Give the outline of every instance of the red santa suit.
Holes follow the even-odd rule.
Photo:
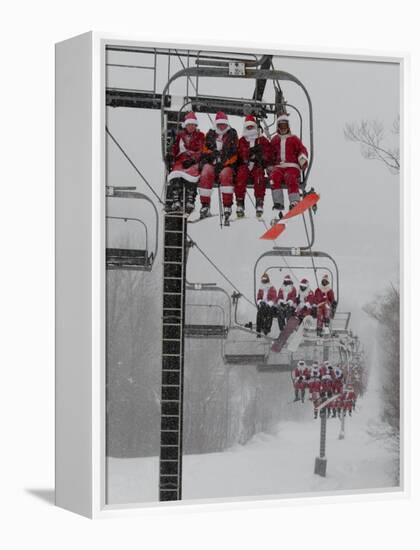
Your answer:
[[[335,378],[333,381],[333,393],[337,394],[341,394],[341,393],[343,389],[343,383],[341,379]]]
[[[287,285],[283,283],[278,292],[277,299],[277,303],[283,305],[288,305],[291,307],[295,307],[297,298],[297,291],[295,286],[289,284]]]
[[[324,394],[331,394],[332,392],[332,381],[331,377],[327,374],[322,377],[321,382],[321,393]]]
[[[285,134],[278,133],[271,139],[272,157],[272,162],[273,168],[271,172],[271,182],[273,198],[273,202],[279,204],[284,208],[281,186],[283,183],[287,188],[290,202],[299,202],[299,181],[301,170],[307,166],[308,162],[308,152],[299,138],[295,135],[291,134],[289,128],[289,133]],[[287,116],[281,115],[277,120],[277,124],[281,121],[288,121]]]
[[[190,133],[183,129],[177,135],[171,150],[172,157],[173,159],[170,172],[168,176],[168,183],[173,180],[179,178],[192,183],[197,183],[200,177],[199,162],[203,150],[205,137],[203,133],[197,129]],[[187,113],[184,120],[183,127],[189,124],[197,125],[198,121],[194,113]]]
[[[319,400],[320,396],[321,388],[321,382],[320,380],[316,378],[312,378],[309,382],[308,386],[311,400],[315,402]]]
[[[296,314],[302,319],[307,315],[311,314],[313,303],[314,305],[314,294],[310,288],[309,283],[307,279],[302,279],[299,285],[307,285],[307,289],[303,290],[299,286],[299,290],[295,300],[297,305],[296,310]]]
[[[328,281],[326,275],[322,280],[320,288],[317,289],[315,293],[315,303],[317,306],[317,329],[322,330],[324,324],[328,325],[331,317],[331,309],[332,305],[335,300],[334,292],[331,287],[329,281],[327,285],[322,284],[323,281]]]
[[[277,293],[275,287],[268,284],[261,284],[261,285],[257,293],[257,305],[263,302],[270,306],[273,306],[276,300]]]
[[[223,112],[217,112],[215,120],[215,129],[211,129],[206,135],[202,159],[205,163],[201,172],[199,188],[200,199],[203,206],[209,206],[213,187],[217,175],[219,181],[222,198],[223,206],[228,207],[232,206],[233,201],[234,181],[234,170],[236,165],[237,159],[238,138],[236,130],[230,127],[227,117]],[[227,128],[222,131],[218,128],[217,124],[226,124]]]
[[[292,376],[293,380],[297,380],[299,378],[304,376],[304,371],[306,368],[306,366],[304,362],[302,361],[300,361],[296,367],[292,370]]]
[[[354,388],[348,387],[350,388],[345,389],[342,394],[343,407],[345,411],[347,411],[351,412],[356,401],[356,395],[353,389]]]
[[[254,188],[254,195],[256,200],[264,200],[266,190],[264,168],[271,163],[271,145],[268,139],[263,136],[259,136],[255,117],[250,115],[245,118],[244,129],[244,135],[239,139],[238,148],[238,166],[236,178],[235,191],[236,199],[245,200],[246,187],[249,180],[252,180]],[[254,128],[249,130],[250,125]]]

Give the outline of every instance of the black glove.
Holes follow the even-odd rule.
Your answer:
[[[183,161],[183,168],[187,168],[186,169],[196,164],[196,161],[193,159],[187,159]]]

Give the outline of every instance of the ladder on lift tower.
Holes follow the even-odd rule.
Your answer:
[[[187,218],[181,214],[173,214],[165,213],[164,220],[163,297],[162,368],[161,409],[161,437],[159,475],[159,501],[181,500],[182,496],[182,458],[183,436],[183,387],[184,365],[185,295],[185,276],[187,253]]]

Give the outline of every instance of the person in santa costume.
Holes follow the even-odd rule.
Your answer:
[[[302,278],[299,284],[298,292],[296,298],[296,308],[295,312],[301,321],[308,315],[311,315],[315,299],[314,294],[310,287],[308,279]]]
[[[243,134],[238,143],[238,166],[236,178],[235,189],[236,202],[237,206],[236,212],[238,217],[244,216],[246,190],[248,181],[252,182],[254,189],[254,194],[256,202],[256,213],[257,217],[261,217],[264,211],[265,183],[265,169],[271,161],[271,145],[269,140],[259,133],[258,125],[256,119],[252,114],[245,117]]]
[[[306,384],[305,379],[305,372],[308,371],[304,360],[299,360],[296,366],[292,372],[292,379],[294,390],[295,396],[294,401],[296,402],[300,400],[304,402]]]
[[[334,292],[331,286],[328,275],[326,273],[322,278],[320,286],[315,293],[315,303],[317,307],[317,335],[322,337],[323,330],[323,326],[329,326],[330,320],[334,315],[337,303],[335,300]]]
[[[215,119],[215,125],[214,129],[210,129],[206,135],[203,152],[200,163],[202,169],[200,178],[199,191],[202,206],[200,212],[201,219],[210,215],[210,203],[213,186],[217,178],[219,182],[222,199],[225,220],[228,220],[232,211],[234,184],[234,173],[237,161],[238,137],[235,129],[231,128],[226,114],[222,112],[217,112]]]
[[[173,211],[181,211],[185,185],[185,213],[191,213],[194,209],[195,199],[197,191],[197,184],[200,178],[199,163],[204,146],[204,135],[198,128],[198,121],[194,112],[188,112],[185,116],[182,126],[182,130],[177,133],[175,141],[166,159],[169,173],[167,180],[168,181],[167,200]]]
[[[264,273],[261,278],[261,283],[257,293],[257,308],[256,329],[259,338],[262,331],[266,336],[271,330],[273,315],[273,310],[277,295],[275,287],[270,284],[270,280],[268,274]]]
[[[286,275],[283,280],[282,286],[280,288],[278,292],[277,299],[277,312],[278,324],[281,332],[284,328],[288,319],[292,315],[295,310],[297,297],[297,291],[292,279],[290,275]]]
[[[277,119],[277,132],[271,140],[272,152],[272,165],[269,169],[272,191],[273,205],[273,209],[276,215],[276,221],[283,216],[282,212],[284,209],[284,199],[282,185],[286,186],[288,193],[290,210],[300,201],[299,187],[301,171],[306,169],[308,165],[308,152],[300,139],[291,133],[287,114],[281,114]]]
[[[342,394],[343,410],[344,416],[346,416],[347,411],[350,417],[351,416],[352,412],[355,408],[356,398],[356,394],[353,388],[352,384],[348,384],[346,388],[344,390]]]

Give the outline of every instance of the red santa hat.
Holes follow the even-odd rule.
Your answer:
[[[300,282],[300,285],[304,285],[308,286],[309,284],[309,283],[308,279],[304,278],[302,278]]]
[[[198,126],[198,120],[194,112],[191,111],[191,112],[186,113],[182,126],[185,128],[186,125],[189,124],[193,124],[197,126]]]
[[[291,283],[293,282],[291,277],[290,275],[286,275],[284,278],[283,283],[284,284],[287,282]]]
[[[225,124],[229,125],[229,122],[227,116],[224,112],[220,111],[216,113],[215,120],[215,125],[221,124]]]
[[[278,116],[276,122],[278,126],[281,122],[287,122],[289,125],[289,118],[287,114],[284,113]]]
[[[256,119],[253,115],[248,115],[245,117],[244,124],[244,128],[251,126],[252,126],[255,128],[257,128],[257,124]]]

